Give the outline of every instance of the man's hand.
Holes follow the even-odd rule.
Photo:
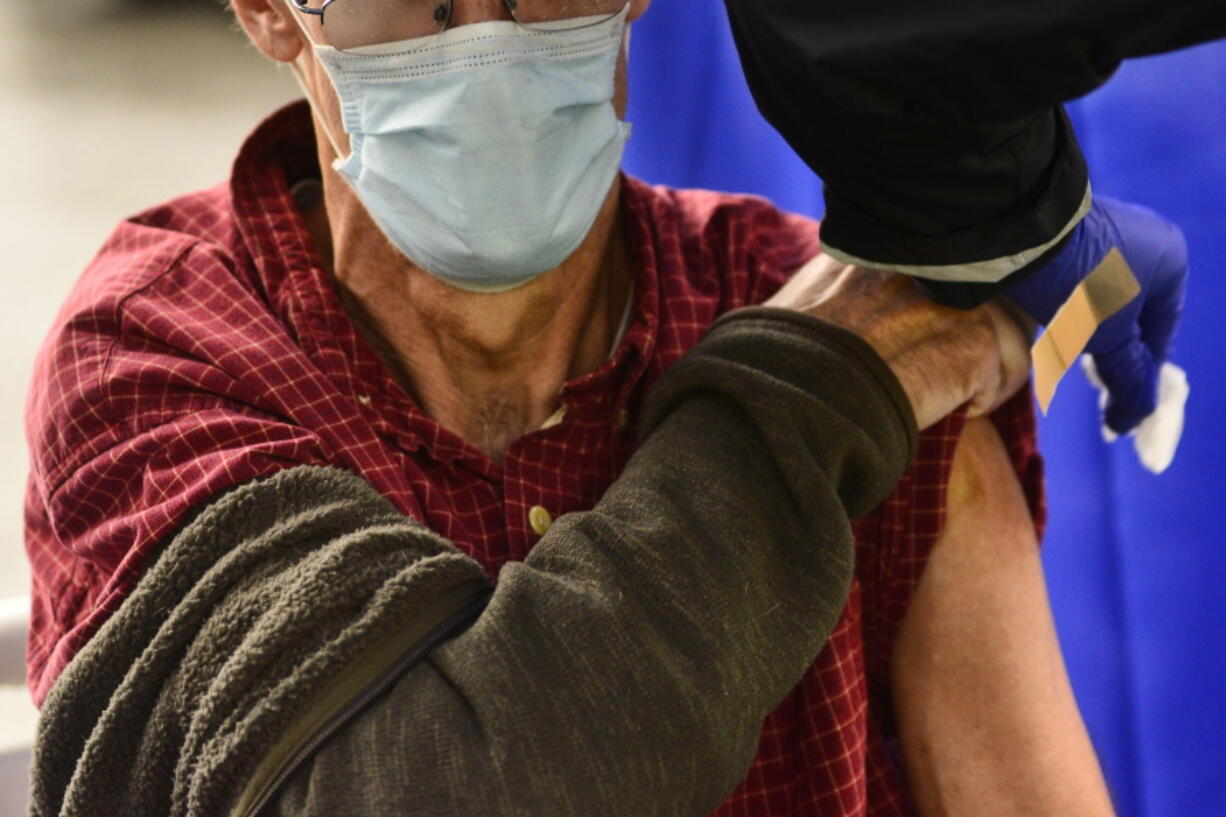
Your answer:
[[[973,310],[958,310],[933,304],[910,277],[843,264],[822,253],[803,267],[764,305],[798,310],[846,328],[866,340],[889,365],[909,397],[921,431],[967,403],[972,416],[988,413],[1011,396],[1027,381],[1029,370],[1028,331],[1000,305],[988,304]]]
[[[1141,206],[1097,196],[1091,210],[1052,260],[1008,289],[1007,296],[1040,323],[1047,324],[1081,281],[1094,270],[1113,247],[1118,247],[1141,287],[1140,294],[1098,328],[1085,350],[1093,356],[1096,373],[1107,393],[1103,409],[1104,426],[1116,435],[1131,432],[1154,413],[1158,400],[1158,376],[1168,355],[1184,301],[1188,268],[1186,240],[1179,229],[1159,215]],[[1182,404],[1177,412],[1182,423]],[[1169,452],[1172,456],[1177,434]]]

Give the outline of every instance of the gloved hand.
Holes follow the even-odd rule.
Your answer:
[[[1130,434],[1134,442],[1134,448],[1140,461],[1147,469],[1156,474],[1164,472],[1173,460],[1183,430],[1185,405],[1189,391],[1186,374],[1181,368],[1170,361],[1165,361],[1159,371],[1157,408]],[[1103,410],[1110,399],[1110,395],[1098,374],[1092,358],[1085,354],[1081,359],[1083,370],[1087,378],[1100,392],[1099,407]],[[1103,437],[1109,444],[1119,437],[1104,424]]]
[[[1104,426],[1116,435],[1133,432],[1158,406],[1158,372],[1167,358],[1184,301],[1188,266],[1186,241],[1181,231],[1166,219],[1144,207],[1104,197],[1095,197],[1091,210],[1052,260],[1008,289],[1005,294],[1040,323],[1047,324],[1083,278],[1091,273],[1113,247],[1118,247],[1141,287],[1140,294],[1100,326],[1085,349],[1093,356],[1095,368],[1107,395],[1103,408]],[[1182,427],[1182,405],[1178,410]]]

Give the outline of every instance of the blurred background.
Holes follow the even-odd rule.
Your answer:
[[[1192,388],[1184,445],[1169,473],[1156,478],[1140,470],[1126,442],[1108,448],[1100,442],[1095,397],[1076,372],[1069,375],[1040,431],[1048,466],[1051,519],[1044,550],[1053,604],[1074,685],[1123,817],[1218,817],[1226,813],[1226,692],[1226,619],[1219,613],[1226,573],[1226,434],[1218,424],[1226,397],[1226,323],[1219,314],[1226,303],[1226,43],[1129,63],[1107,87],[1070,108],[1093,172],[1096,190],[1152,206],[1181,225],[1189,237],[1194,271],[1176,358],[1188,371]],[[136,4],[96,0],[52,0],[37,4],[9,4],[0,20],[0,242],[12,267],[0,281],[0,331],[7,353],[0,358],[0,460],[9,464],[0,471],[0,600],[28,592],[20,512],[27,458],[20,417],[32,359],[62,297],[117,220],[179,193],[223,181],[241,140],[263,116],[299,94],[289,74],[264,60],[212,0]],[[721,4],[715,0],[660,0],[633,30],[629,171],[654,182],[760,193],[795,211],[820,215],[820,184],[758,116],[746,91]],[[19,793],[5,784],[6,740],[32,729],[33,715],[23,689],[0,691],[0,809]]]
[[[296,84],[250,47],[221,6],[211,0],[177,0],[161,3],[109,3],[104,0],[51,0],[45,3],[0,3],[0,239],[9,268],[0,281],[0,435],[0,539],[0,619],[7,599],[28,593],[29,574],[21,538],[21,505],[28,460],[22,425],[22,410],[34,355],[68,289],[118,220],[181,193],[222,181],[243,138],[263,116],[298,95]],[[24,814],[26,750],[36,717],[25,689],[0,676],[0,817]]]

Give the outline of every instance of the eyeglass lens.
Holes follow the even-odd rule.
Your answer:
[[[446,28],[450,18],[453,0],[334,0],[325,6],[322,21],[330,43],[341,51],[436,34]],[[527,27],[551,30],[567,30],[566,21],[576,20],[576,27],[590,25],[616,15],[625,6],[626,0],[505,0],[506,5],[517,22]]]
[[[450,14],[451,0],[335,0],[325,6],[322,21],[330,43],[340,50],[345,50],[432,35],[446,27]]]
[[[517,21],[526,26],[535,26],[545,24],[552,30],[567,30],[567,26],[558,24],[570,20],[581,21],[578,25],[589,25],[616,15],[626,4],[626,0],[506,0],[506,4]]]

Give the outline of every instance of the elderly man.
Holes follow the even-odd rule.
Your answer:
[[[750,198],[652,188],[619,175],[625,88],[624,29],[648,1],[381,3],[337,0],[322,6],[236,0],[237,18],[264,54],[295,67],[311,102],[275,113],[243,146],[228,184],[176,200],[123,223],[79,281],[41,354],[29,418],[33,461],[26,530],[36,581],[29,678],[43,712],[34,779],[35,814],[706,814],[905,813],[908,795],[886,739],[897,734],[918,801],[982,813],[984,802],[1089,814],[1110,811],[1050,633],[1021,472],[1034,510],[1040,503],[1028,398],[1011,401],[995,418],[1007,444],[986,421],[938,420],[966,403],[974,414],[999,406],[1025,376],[1022,332],[994,305],[963,313],[930,306],[909,281],[839,265],[819,254],[816,225]]]

